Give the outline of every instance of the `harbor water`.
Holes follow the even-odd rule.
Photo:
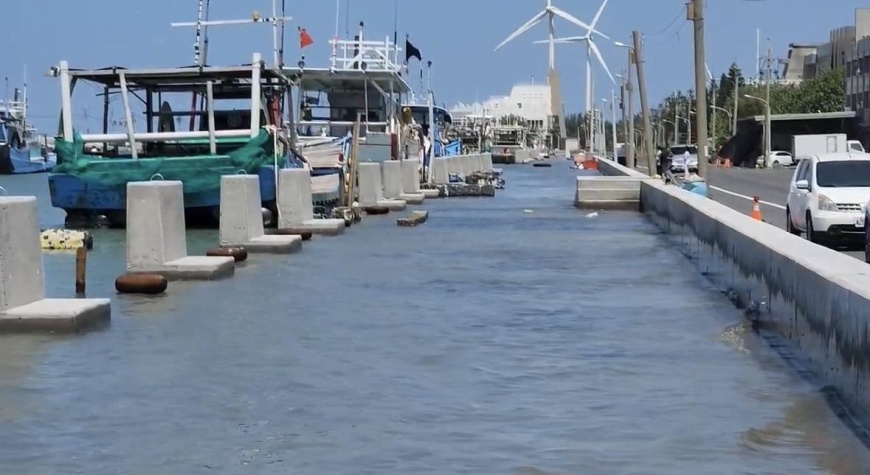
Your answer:
[[[417,228],[397,228],[396,215],[368,217],[339,238],[315,238],[294,256],[252,256],[230,280],[173,283],[167,295],[158,297],[115,296],[112,281],[124,271],[123,231],[97,231],[89,259],[88,297],[113,297],[113,320],[108,328],[76,336],[2,336],[0,345],[0,472],[12,474],[668,474],[870,474],[870,457],[864,445],[834,413],[819,390],[743,324],[741,312],[699,276],[653,225],[635,212],[583,212],[572,207],[575,171],[560,159],[550,168],[506,167],[507,188],[494,197],[427,201],[430,221]],[[62,213],[50,207],[45,175],[2,177],[0,184],[11,194],[37,194],[42,226],[62,224]],[[74,291],[73,255],[55,251],[44,258],[49,295],[70,298]],[[200,253],[216,243],[216,231],[190,232],[190,253]]]

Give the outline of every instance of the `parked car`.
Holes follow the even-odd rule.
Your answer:
[[[771,151],[771,162],[773,167],[790,166],[794,164],[794,160],[791,153],[784,151]]]
[[[867,239],[865,235],[866,209],[870,196],[870,155],[858,158],[853,154],[845,153],[831,153],[812,156],[801,160],[796,168],[790,183],[786,209],[786,219],[787,231],[798,236],[803,232],[809,241],[826,244],[839,240],[851,240],[862,242]]]
[[[681,173],[685,171],[687,167],[690,172],[697,171],[698,169],[698,151],[696,145],[678,144],[670,147],[671,160],[670,167],[670,171],[676,173]],[[688,158],[684,156],[686,151],[690,152]]]

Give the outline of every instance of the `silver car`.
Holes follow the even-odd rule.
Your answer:
[[[697,147],[693,145],[679,144],[670,147],[670,154],[672,155],[670,167],[670,172],[685,172],[687,167],[690,172],[698,170],[698,154]],[[688,150],[688,157],[685,155]]]

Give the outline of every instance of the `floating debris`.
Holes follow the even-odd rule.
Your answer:
[[[428,211],[414,211],[410,216],[403,218],[397,219],[397,225],[401,227],[413,227],[423,223],[427,221],[428,217]]]

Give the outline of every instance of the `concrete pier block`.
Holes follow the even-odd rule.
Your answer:
[[[220,215],[220,246],[225,247],[243,247],[250,252],[273,253],[292,253],[301,249],[302,239],[301,235],[265,235],[262,213],[262,203],[259,186],[259,175],[226,175],[221,178]]]
[[[493,170],[493,164],[492,157],[491,153],[485,153],[481,155],[481,167],[482,167],[480,171],[489,172]]]
[[[0,197],[0,276],[0,331],[16,332],[41,331],[74,332],[87,327],[107,323],[110,318],[110,299],[45,299],[44,269],[37,216],[37,199],[31,196]]]
[[[297,234],[309,233],[323,235],[337,235],[343,233],[346,227],[343,219],[314,219],[313,206],[312,182],[310,171],[305,169],[283,169],[279,171],[278,194],[278,228],[282,233]]]
[[[421,177],[418,169],[419,167],[419,161],[411,159],[401,160],[402,168],[402,180],[404,193],[420,193],[420,187]]]
[[[126,240],[127,272],[144,272],[161,274],[170,280],[206,280],[227,277],[234,274],[235,264],[233,257],[187,256],[186,228],[184,216],[183,186],[181,181],[149,181],[147,182],[128,182],[127,187],[127,217]]]
[[[438,184],[449,183],[450,165],[450,158],[446,157],[438,157],[431,160],[430,172],[432,173],[433,183]]]
[[[358,165],[359,194],[358,201],[361,208],[380,206],[386,207],[393,211],[403,210],[406,206],[406,202],[402,200],[385,198],[381,173],[381,163],[363,162]]]
[[[422,204],[425,198],[422,193],[410,193],[405,191],[403,179],[403,167],[401,161],[389,160],[381,164],[382,177],[384,186],[384,197],[387,199],[397,199],[413,205]]]

